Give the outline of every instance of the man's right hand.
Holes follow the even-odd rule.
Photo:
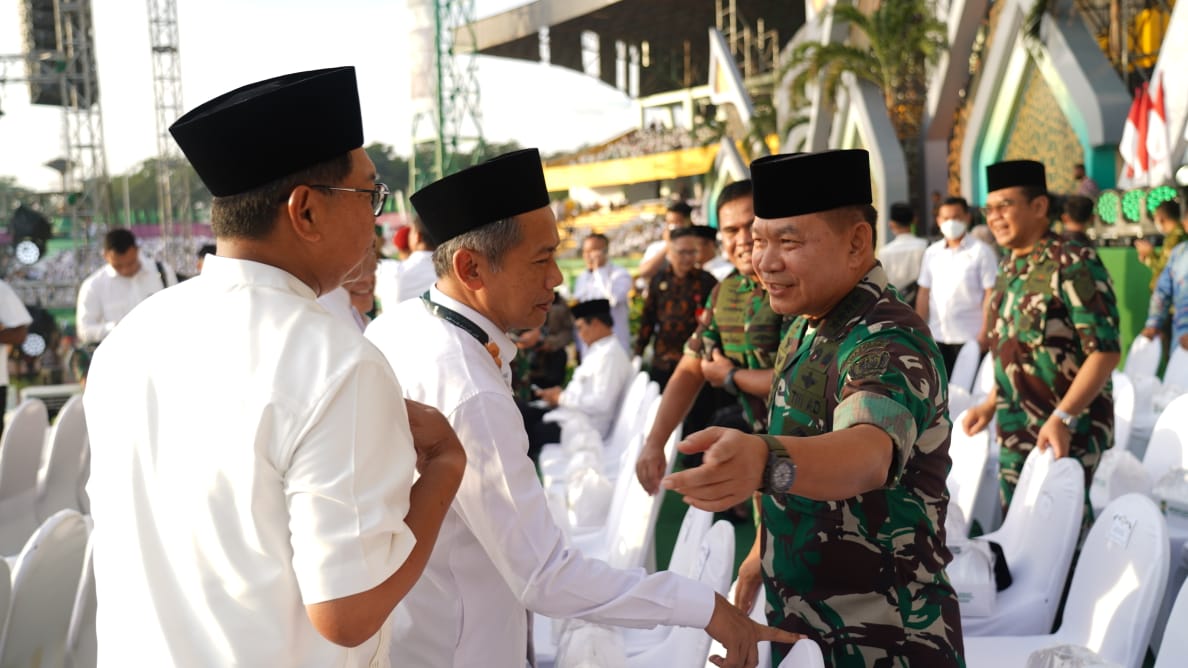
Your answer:
[[[758,535],[753,543],[752,548],[739,567],[733,602],[743,613],[748,614],[754,606],[758,595],[762,588],[761,562],[760,551],[760,540]]]
[[[726,651],[726,657],[714,655],[709,658],[714,665],[725,668],[752,668],[758,665],[758,642],[766,641],[791,644],[801,639],[802,635],[759,624],[750,619],[748,615],[732,605],[721,595],[715,595],[715,606],[709,625],[705,628],[708,634],[722,644]]]
[[[995,404],[988,402],[969,408],[966,414],[962,426],[966,435],[971,436],[980,432],[986,428],[994,415],[995,409]]]
[[[417,454],[417,470],[424,475],[426,466],[431,464],[448,466],[451,473],[456,473],[459,482],[465,469],[466,457],[464,449],[447,419],[434,407],[405,398],[405,403],[410,429]]]
[[[1145,337],[1149,339],[1154,339],[1158,334],[1158,330],[1153,327],[1145,327],[1140,331],[1140,335]]]
[[[667,463],[664,451],[664,444],[654,445],[646,440],[636,464],[637,478],[642,487],[650,495],[655,495],[659,489],[661,481],[667,470]]]
[[[1140,261],[1145,261],[1151,257],[1154,249],[1152,244],[1144,239],[1135,239],[1134,244]]]

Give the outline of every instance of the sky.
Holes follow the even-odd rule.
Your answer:
[[[366,143],[384,142],[407,156],[412,142],[408,42],[410,19],[405,0],[177,0],[183,107],[188,109],[238,86],[290,72],[342,65],[355,65],[359,82]],[[638,122],[625,95],[584,75],[544,65],[484,57],[478,59],[483,131],[488,141],[515,141],[550,153],[604,140]],[[112,176],[124,173],[158,152],[147,3],[142,0],[92,0],[92,6],[108,170]],[[43,163],[62,155],[60,108],[29,105],[27,85],[11,83],[0,85],[0,176],[15,176],[21,185],[37,190],[57,190],[60,176]],[[19,54],[23,48],[19,0],[0,0],[0,55]],[[523,0],[474,0],[478,18],[527,3]],[[23,76],[23,67],[9,67],[8,76]]]

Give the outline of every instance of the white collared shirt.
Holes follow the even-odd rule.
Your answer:
[[[560,419],[569,411],[582,414],[604,439],[609,436],[622,394],[631,378],[632,373],[631,362],[625,350],[614,335],[609,335],[593,343],[587,350],[571,379],[560,395],[557,409],[549,413],[553,420]]]
[[[996,280],[998,259],[990,247],[966,233],[957,248],[950,248],[943,239],[928,247],[923,258],[918,284],[929,289],[928,324],[935,341],[947,344],[960,344],[976,339],[983,325],[983,304],[986,293],[993,288]]]
[[[631,346],[629,327],[629,295],[632,285],[631,274],[626,270],[609,262],[596,270],[586,270],[575,277],[573,298],[580,302],[606,298],[610,303],[614,334],[626,350]],[[584,354],[585,346],[579,337],[574,336],[580,353]]]
[[[883,246],[878,253],[878,257],[884,268],[889,282],[901,291],[917,281],[923,256],[928,244],[926,240],[911,234],[900,234]]]
[[[32,323],[31,315],[16,293],[7,282],[0,280],[0,327],[7,329],[15,328],[28,325]],[[6,387],[9,382],[9,376],[7,360],[11,349],[11,345],[3,344],[0,348],[0,353],[3,357],[0,361],[0,387]]]
[[[527,609],[555,618],[578,617],[596,622],[638,627],[666,624],[705,627],[713,611],[713,591],[666,571],[649,576],[641,569],[626,571],[612,569],[603,561],[587,559],[567,545],[564,533],[553,521],[533,463],[527,456],[528,439],[510,388],[508,369],[517,349],[489,319],[433,288],[432,299],[472,320],[499,347],[500,367],[485,347],[464,330],[432,315],[420,301],[406,301],[374,320],[365,334],[388,356],[408,398],[434,406],[449,418],[469,457],[461,486],[448,512],[424,574],[394,612],[392,646],[394,663],[411,668],[438,668],[484,666],[515,667],[525,664],[527,641]]]
[[[176,275],[168,265],[161,264],[165,279],[163,283],[155,261],[145,256],[140,257],[140,268],[136,274],[130,277],[120,276],[110,265],[106,264],[86,278],[80,286],[77,300],[76,321],[77,332],[81,341],[87,343],[96,343],[102,341],[122,319],[147,297],[167,287],[177,284]]]
[[[341,286],[321,296],[316,300],[332,314],[345,321],[353,323],[360,332],[365,331],[366,323],[362,316],[351,303],[350,292]]]
[[[733,273],[736,269],[735,265],[727,258],[723,255],[717,254],[710,260],[703,264],[701,268],[712,275],[720,282]]]
[[[398,382],[382,355],[355,328],[318,306],[312,289],[287,272],[269,265],[210,255],[200,275],[150,298],[126,317],[97,350],[91,367],[84,400],[91,452],[89,493],[94,521],[94,565],[99,606],[96,623],[100,666],[126,666],[131,651],[137,664],[157,666],[369,666],[376,655],[387,666],[387,634],[380,633],[351,650],[328,642],[311,624],[304,606],[365,592],[385,581],[402,565],[416,542],[405,522],[416,457]]]
[[[419,297],[435,283],[436,277],[431,251],[414,251],[404,260],[399,262],[385,261],[389,267],[384,273],[377,272],[376,293],[383,308],[390,309],[400,302]]]

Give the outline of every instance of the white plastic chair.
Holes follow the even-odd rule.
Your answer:
[[[988,353],[983,357],[978,369],[975,379],[972,393],[974,404],[982,402],[989,394],[994,387],[995,381],[993,356]]]
[[[1184,348],[1177,343],[1170,354],[1169,360],[1163,376],[1163,383],[1164,387],[1173,386],[1183,389],[1188,389],[1188,349]]]
[[[984,538],[1000,545],[1012,576],[1013,585],[997,593],[994,614],[986,617],[962,617],[963,632],[967,637],[993,635],[1033,635],[1047,633],[1052,627],[1075,548],[1084,510],[1084,476],[1082,467],[1076,460],[1067,457],[1055,462],[1049,449],[1042,453],[1034,449],[1027,458],[1002,527]]]
[[[965,416],[964,412],[954,419],[949,451],[952,464],[946,480],[952,502],[960,508],[963,517],[972,519],[975,505],[984,476],[984,472],[989,455],[990,434],[987,429],[971,436],[966,435],[961,425]]]
[[[1156,377],[1162,354],[1161,338],[1157,336],[1151,339],[1140,335],[1135,337],[1128,350],[1126,361],[1122,371],[1133,380],[1137,380],[1143,377]]]
[[[968,391],[972,389],[978,371],[981,354],[980,346],[976,340],[972,340],[962,346],[954,363],[952,374],[949,379],[950,383]]]
[[[806,638],[796,642],[780,664],[778,668],[825,668],[823,654],[817,643]]]
[[[704,664],[709,653],[711,639],[703,629],[679,627],[671,630],[661,643],[628,658],[627,664],[628,668],[654,668],[659,665],[674,668],[693,668]],[[734,557],[734,530],[731,524],[723,520],[714,524],[706,535],[696,565],[697,580],[708,585],[720,594],[726,595],[731,581]]]
[[[83,517],[75,511],[63,510],[55,514],[38,528],[19,555],[13,568],[12,602],[0,645],[0,666],[58,666],[64,663],[66,642],[73,606],[79,586],[89,529]]]
[[[87,447],[87,432],[81,394],[76,394],[67,401],[58,414],[49,434],[37,480],[37,491],[35,504],[38,522],[43,521],[59,510],[70,509],[78,510],[78,489],[83,467],[84,453]]]
[[[1131,431],[1134,420],[1136,407],[1135,402],[1135,389],[1134,384],[1126,374],[1115,371],[1112,374],[1114,410],[1114,442],[1113,447],[1125,450],[1129,447]]]
[[[1146,496],[1131,493],[1111,503],[1090,530],[1074,573],[1060,628],[1055,633],[1043,635],[965,637],[966,665],[973,668],[1025,665],[1028,656],[1037,649],[1066,644],[1086,647],[1105,659],[1129,668],[1141,666],[1155,620],[1156,609],[1165,588],[1169,564],[1169,547],[1165,521],[1156,505]]]
[[[35,507],[36,487],[48,423],[46,404],[37,399],[29,399],[20,403],[12,412],[0,443],[0,555],[13,555],[20,551],[38,524]]]
[[[97,605],[92,557],[93,542],[88,541],[83,564],[83,569],[73,605],[67,634],[66,663],[67,668],[95,668],[97,661],[97,645],[95,621]]]

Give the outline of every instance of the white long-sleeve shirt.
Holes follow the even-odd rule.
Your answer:
[[[120,276],[110,265],[105,265],[91,274],[80,285],[77,302],[76,319],[77,334],[84,343],[97,343],[103,340],[128,313],[147,297],[178,281],[173,269],[163,264],[160,272],[155,261],[142,256],[140,270],[131,277]],[[163,284],[161,275],[162,271],[166,277]]]
[[[628,271],[610,262],[596,270],[587,270],[576,276],[574,286],[573,298],[580,302],[598,299],[606,299],[610,302],[615,336],[626,351],[631,349],[628,308],[629,295],[632,285],[631,275]],[[584,355],[585,347],[579,338],[575,336],[579,352]]]
[[[419,297],[437,281],[431,251],[413,251],[405,260],[397,262],[388,261],[381,263],[387,267],[384,271],[377,271],[376,293],[383,309],[390,309],[400,302]]]
[[[615,336],[611,335],[594,342],[587,350],[569,382],[561,392],[557,408],[547,414],[549,420],[563,420],[567,413],[578,413],[584,416],[592,427],[598,431],[604,439],[609,435],[623,392],[631,378],[631,362],[626,351],[619,343]]]
[[[469,333],[432,315],[418,299],[404,302],[372,322],[365,335],[385,353],[401,381],[405,397],[436,406],[449,420],[464,446],[469,461],[459,491],[447,514],[425,572],[392,615],[392,656],[396,665],[417,668],[492,666],[512,667],[525,665],[528,632],[526,609],[556,618],[578,617],[600,623],[647,628],[659,624],[704,627],[712,614],[715,596],[708,587],[667,572],[649,575],[642,569],[619,571],[601,561],[588,559],[567,545],[565,535],[553,520],[533,464],[527,456],[528,439],[510,388],[510,366],[516,347],[490,320],[433,288],[431,298],[472,320],[498,345],[500,363]]]

